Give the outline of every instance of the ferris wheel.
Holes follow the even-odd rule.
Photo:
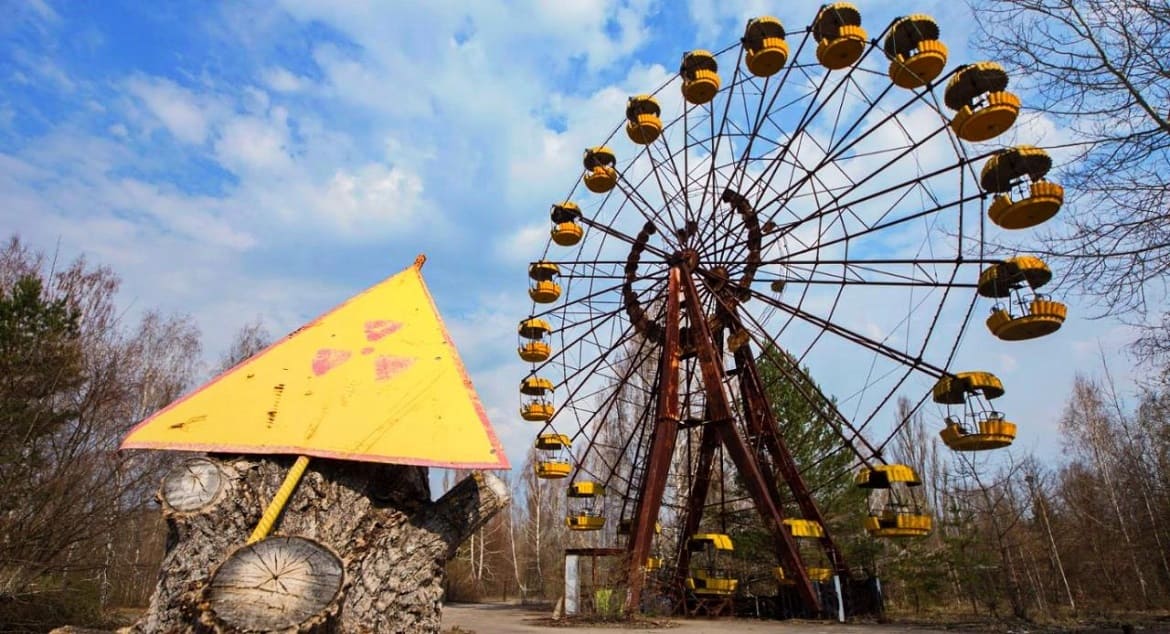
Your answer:
[[[519,355],[531,368],[520,384],[522,418],[536,424],[537,476],[565,480],[571,530],[596,532],[618,541],[629,555],[629,605],[637,606],[646,575],[663,565],[654,544],[665,498],[677,499],[681,535],[676,552],[667,554],[678,590],[700,599],[734,595],[737,580],[691,565],[695,558],[732,548],[730,537],[702,526],[717,451],[725,451],[775,542],[777,583],[790,587],[810,614],[823,610],[815,584],[852,574],[803,475],[811,465],[797,462],[768,399],[779,382],[800,394],[853,460],[846,476],[871,494],[864,530],[877,538],[928,535],[933,520],[915,490],[921,479],[911,466],[887,462],[884,451],[901,423],[894,413],[898,396],[910,396],[914,412],[931,400],[944,410],[939,437],[957,452],[993,449],[1011,444],[1017,428],[989,403],[1005,390],[992,372],[951,367],[973,314],[991,309],[986,331],[968,335],[1013,341],[1041,337],[1059,329],[1067,307],[1038,291],[1052,276],[1043,260],[1024,254],[1005,259],[988,257],[984,245],[991,232],[1025,230],[1054,216],[1062,202],[1061,186],[1044,179],[1052,162],[1041,148],[995,145],[1021,111],[1003,68],[990,61],[947,68],[947,50],[934,19],[920,13],[898,18],[871,38],[856,7],[838,2],[820,8],[809,26],[792,29],[773,16],[749,20],[740,41],[722,49],[685,52],[676,77],[629,99],[621,122],[583,153],[583,174],[563,199],[551,202],[549,242],[528,268],[533,311],[518,323]],[[807,542],[823,555],[824,568],[809,565]],[[805,366],[832,397],[799,378]]]

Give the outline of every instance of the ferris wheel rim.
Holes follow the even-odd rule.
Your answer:
[[[976,174],[975,161],[1011,156],[1003,150],[983,151],[961,144],[957,118],[949,120],[934,88],[955,83],[963,65],[913,85],[924,67],[900,56],[920,43],[927,66],[947,57],[938,35],[931,17],[916,14],[895,20],[875,39],[865,41],[853,64],[836,68],[825,62],[818,45],[817,64],[796,62],[820,23],[823,6],[814,25],[787,34],[800,40],[781,73],[760,78],[745,70],[746,40],[715,52],[693,51],[713,73],[717,57],[736,59],[728,84],[714,78],[715,91],[700,104],[685,95],[678,115],[631,132],[637,115],[661,115],[674,76],[647,93],[629,98],[626,116],[599,145],[586,150],[586,178],[577,180],[564,200],[572,202],[582,183],[601,200],[588,211],[584,202],[576,218],[588,231],[564,242],[578,245],[569,259],[550,260],[551,239],[540,258],[560,270],[566,283],[559,301],[530,315],[558,320],[559,350],[529,372],[558,372],[557,387],[569,389],[560,407],[546,418],[540,432],[563,430],[588,439],[569,482],[589,476],[607,488],[624,486],[622,517],[638,470],[623,471],[600,455],[603,449],[624,457],[633,446],[635,464],[645,447],[659,375],[638,377],[630,359],[652,360],[661,340],[665,282],[673,269],[685,271],[699,314],[712,317],[721,346],[725,335],[747,341],[766,357],[777,350],[791,358],[787,371],[807,373],[804,361],[836,337],[842,346],[872,355],[859,388],[841,401],[854,407],[849,416],[812,379],[810,393],[801,395],[842,442],[834,451],[852,451],[856,464],[887,466],[883,452],[931,395],[930,388],[885,435],[870,428],[914,375],[946,381],[978,301],[982,273],[969,267],[1004,263],[985,256],[986,203],[988,178],[1006,193],[999,172]],[[894,288],[905,300],[905,316],[871,336],[845,323],[844,309],[865,295],[852,289]],[[904,259],[873,257],[871,237],[897,236],[904,232],[923,236]],[[632,381],[644,404],[626,437],[604,438],[629,405],[620,394]],[[639,148],[621,163],[612,149],[623,128]],[[949,148],[950,160],[923,165],[923,149],[936,142]],[[809,329],[803,349],[779,344],[781,334]],[[738,196],[751,213],[715,213]],[[883,73],[863,65],[875,52],[891,63]],[[946,98],[948,108],[973,95],[969,86]],[[958,240],[936,246],[929,238],[951,230]],[[783,99],[785,85],[812,87]],[[785,286],[800,288],[795,298],[778,299]],[[862,105],[845,117],[849,97],[859,97]],[[689,412],[691,395],[686,377],[681,402]],[[924,111],[932,125],[914,124],[911,119]],[[812,134],[823,113],[828,132]],[[889,78],[880,88],[866,87],[874,77]],[[691,317],[688,325],[707,328],[707,320]],[[894,527],[914,535],[922,526]],[[604,168],[591,185],[587,172]],[[684,376],[694,377],[695,367],[683,365]],[[729,113],[743,105],[742,121]],[[741,309],[749,301],[762,312]],[[846,165],[874,165],[859,171]]]

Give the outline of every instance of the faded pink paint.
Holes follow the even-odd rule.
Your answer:
[[[378,381],[384,381],[389,379],[408,368],[414,363],[415,359],[407,357],[379,356],[375,362],[375,376]]]
[[[372,320],[365,323],[364,329],[367,340],[373,342],[394,333],[402,327],[402,323],[386,320]]]
[[[362,349],[361,352],[362,355],[367,355],[372,354],[375,350],[375,348],[371,346],[367,346]]]
[[[350,358],[352,353],[348,350],[326,349],[319,349],[312,363],[313,372],[318,376],[323,375],[346,362]]]

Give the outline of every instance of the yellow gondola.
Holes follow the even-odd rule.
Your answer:
[[[535,445],[535,449],[546,451],[558,451],[571,448],[571,441],[568,435],[562,434],[542,434],[537,437]]]
[[[586,511],[574,515],[566,516],[566,524],[570,530],[579,531],[596,531],[604,528],[605,522],[605,517]]]
[[[821,567],[810,567],[805,570],[811,582],[826,583],[832,580],[833,575],[833,571],[831,568]]]
[[[989,400],[1001,397],[1005,392],[1002,382],[995,375],[988,372],[961,372],[954,375],[944,376],[937,381],[932,390],[932,396],[935,403],[956,405],[966,403],[969,395],[980,395]]]
[[[816,521],[797,518],[785,518],[781,522],[790,535],[798,541],[798,557],[802,562],[811,581],[817,582],[822,580],[818,571],[831,569],[827,568],[819,568],[809,565],[815,562],[823,566],[828,565],[829,561],[826,556],[819,541],[825,537],[825,530],[823,525]]]
[[[585,173],[583,177],[584,183],[591,192],[598,193],[607,193],[615,187],[618,177],[616,169],[616,157],[608,147],[599,146],[585,149],[583,162]]]
[[[1051,159],[1044,150],[1030,146],[1018,146],[998,152],[987,160],[982,170],[980,180],[982,188],[986,191],[998,194],[988,209],[988,216],[995,224],[1006,229],[1020,229],[1032,227],[1047,221],[1059,211],[1063,203],[1063,189],[1060,185],[1043,179],[1053,165]],[[1023,196],[1018,200],[1013,200],[1011,193],[1014,188]]]
[[[571,498],[592,498],[604,496],[605,490],[604,486],[591,481],[578,481],[571,485],[567,494]]]
[[[529,276],[532,280],[532,285],[529,289],[529,295],[536,303],[551,303],[556,301],[561,293],[561,286],[552,280],[559,275],[559,267],[553,263],[541,261],[532,263],[529,268]]]
[[[580,207],[571,201],[565,201],[561,203],[553,205],[550,215],[553,226],[551,230],[551,237],[554,243],[560,246],[574,246],[580,241],[585,231],[578,221],[581,216]]]
[[[861,14],[854,5],[844,2],[839,2],[826,5],[821,8],[813,22],[812,33],[817,42],[816,57],[823,66],[831,70],[838,70],[846,68],[857,62],[865,51],[868,35],[861,25]]]
[[[560,479],[568,476],[571,471],[571,465],[569,462],[560,460],[545,460],[536,462],[534,468],[536,476],[543,479]]]
[[[946,425],[940,436],[946,445],[953,450],[964,451],[990,450],[1008,446],[1015,440],[1017,425],[1005,420],[1000,412],[991,412],[987,417],[978,421],[976,429],[972,431],[963,426],[961,422],[952,417],[948,418]]]
[[[889,488],[894,483],[903,483],[908,486],[920,486],[921,482],[913,470],[909,466],[898,464],[881,464],[861,469],[855,477],[855,483],[859,488],[868,489],[882,489]]]
[[[765,16],[752,19],[747,24],[742,40],[745,50],[745,60],[748,70],[753,74],[760,77],[770,77],[782,69],[788,59],[789,51],[788,45],[784,38],[786,34],[781,22],[774,17]]]
[[[524,420],[534,422],[542,422],[550,420],[555,412],[555,408],[549,396],[555,389],[549,380],[536,376],[525,377],[520,386],[521,393],[526,397],[523,402],[520,411],[521,416]]]
[[[935,402],[948,405],[963,405],[965,423],[959,417],[948,415],[940,437],[949,448],[959,451],[991,450],[1008,446],[1013,442],[1016,434],[1016,425],[1006,420],[1003,414],[982,404],[983,399],[989,401],[1004,395],[1004,390],[1001,381],[992,374],[985,372],[965,372],[941,378],[934,387],[933,394]]]
[[[732,577],[725,560],[734,549],[732,541],[728,535],[711,533],[693,535],[688,541],[687,548],[692,554],[690,576],[685,579],[686,588],[698,596],[725,596],[734,594],[738,586],[738,580]]]
[[[1021,104],[1018,96],[1006,91],[1009,76],[1000,65],[992,62],[981,62],[963,67],[952,76],[944,93],[944,103],[957,112],[950,125],[957,136],[964,140],[974,142],[986,141],[1000,135],[1014,123],[1018,116]]]
[[[928,535],[931,531],[931,516],[923,511],[924,504],[920,490],[921,481],[910,466],[899,464],[888,464],[866,467],[859,471],[855,479],[857,486],[870,490],[868,515],[864,521],[864,528],[872,537],[903,537]]]
[[[1012,341],[1031,339],[1051,334],[1061,327],[1067,316],[1067,306],[1035,292],[1050,280],[1052,275],[1046,263],[1035,256],[1015,256],[981,271],[977,291],[984,297],[999,299],[1009,298],[1006,306],[996,304],[985,323],[990,331],[1001,340]],[[1021,306],[1021,314],[1014,314],[1012,304]]]
[[[797,538],[818,539],[824,537],[824,527],[818,522],[810,520],[791,518],[785,518],[782,522],[793,537]]]
[[[662,123],[660,117],[661,109],[657,101],[649,95],[640,95],[629,98],[626,110],[627,123],[626,132],[632,142],[644,145],[652,143],[660,136],[662,129]]]
[[[701,50],[695,50],[684,54],[679,72],[683,79],[682,92],[685,99],[691,104],[700,105],[710,102],[720,89],[721,81],[717,71],[719,67],[714,57],[709,51]]]
[[[929,535],[932,530],[932,519],[930,515],[904,512],[900,508],[893,507],[885,510],[880,515],[872,515],[866,518],[864,526],[866,531],[871,535],[877,537],[913,537]]]
[[[890,28],[883,44],[884,51],[891,61],[888,72],[890,78],[897,85],[904,88],[912,89],[924,86],[939,76],[945,67],[947,59],[947,48],[939,39],[939,27],[931,17],[923,14],[915,14],[898,19]]]
[[[809,567],[805,569],[810,581],[816,583],[827,583],[831,581],[833,576],[833,569],[825,567]],[[795,580],[787,578],[785,571],[783,567],[778,566],[773,568],[773,576],[780,585],[787,586],[795,585]]]
[[[605,491],[603,486],[592,481],[578,481],[571,484],[566,495],[570,498],[587,500],[582,510],[570,514],[566,519],[566,524],[571,530],[580,531],[593,531],[602,529],[605,524],[605,517],[593,508],[592,500],[603,497]]]
[[[521,322],[518,328],[518,334],[521,339],[518,349],[518,354],[522,360],[532,363],[539,363],[547,360],[551,354],[551,346],[545,339],[552,331],[551,327],[544,319],[530,318]]]
[[[555,412],[555,407],[551,402],[544,400],[531,400],[522,405],[520,412],[523,419],[530,422],[545,422],[551,419]]]
[[[571,473],[571,464],[569,458],[568,450],[571,446],[571,440],[565,434],[542,434],[537,437],[534,447],[538,450],[553,454],[552,456],[537,461],[534,466],[537,477],[544,479],[558,479],[566,477]]]
[[[1034,256],[1018,255],[996,264],[981,272],[976,290],[981,296],[989,298],[1010,298],[1012,289],[1025,285],[1031,288],[1040,288],[1052,279],[1052,272],[1044,261]]]

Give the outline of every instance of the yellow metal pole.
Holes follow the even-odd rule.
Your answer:
[[[309,456],[299,456],[291,468],[282,484],[265,510],[260,520],[248,539],[246,544],[253,544],[267,537],[290,497],[295,490],[309,462]]]

